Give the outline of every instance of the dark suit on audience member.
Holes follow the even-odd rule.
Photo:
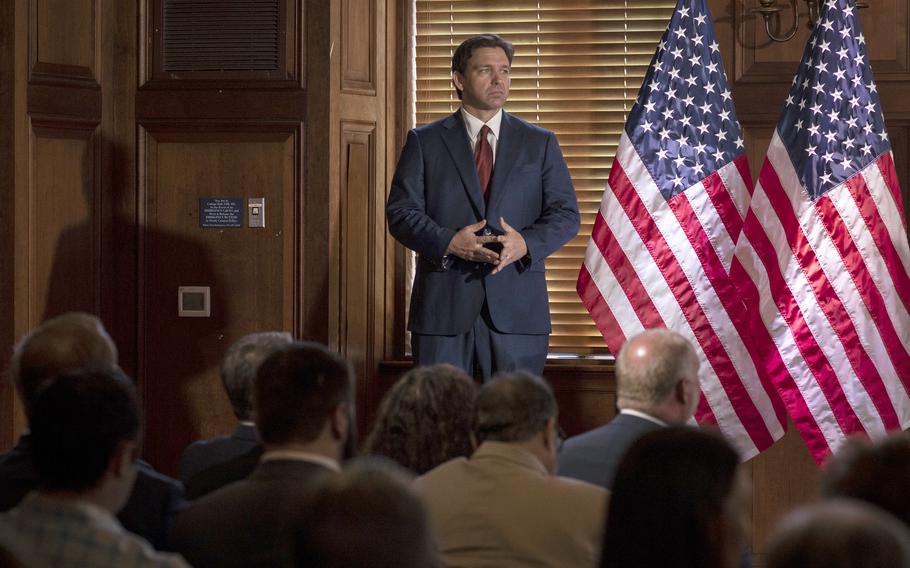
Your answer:
[[[255,427],[251,424],[240,424],[231,435],[218,437],[194,442],[185,448],[182,454],[179,467],[181,481],[188,486],[189,480],[201,472],[213,466],[227,461],[246,453],[259,445]]]
[[[294,532],[320,479],[333,474],[333,470],[319,463],[294,459],[267,459],[260,464],[249,478],[233,483],[190,504],[178,515],[174,533],[175,548],[196,568],[217,567],[293,566]]]
[[[127,503],[117,516],[121,523],[127,530],[144,538],[157,550],[170,550],[169,537],[175,516],[184,501],[184,491],[180,483],[156,471],[147,463],[139,460],[136,481]],[[16,446],[7,453],[0,455],[0,511],[6,511],[16,506],[27,493],[38,487],[38,476],[29,449],[29,435],[21,436]]]
[[[186,482],[186,495],[188,500],[196,500],[231,483],[245,479],[255,470],[263,453],[263,449],[260,445],[256,445],[246,452],[220,463],[215,464],[196,474]]]
[[[620,413],[605,425],[568,439],[560,452],[558,472],[560,476],[574,478],[598,485],[611,490],[617,467],[627,449],[639,438],[646,433],[661,428],[659,423],[631,414]]]

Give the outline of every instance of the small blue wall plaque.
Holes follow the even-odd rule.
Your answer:
[[[200,198],[200,214],[199,216],[201,228],[238,228],[243,227],[242,198]]]

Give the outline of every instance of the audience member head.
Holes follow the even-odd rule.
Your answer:
[[[47,381],[34,397],[30,426],[32,440],[30,447],[41,489],[49,493],[65,495],[77,495],[115,512],[123,506],[131,490],[136,473],[134,462],[137,456],[140,431],[140,413],[132,381],[119,370],[84,370],[61,375]]]
[[[310,342],[295,342],[271,354],[258,369],[254,391],[254,405],[258,432],[266,450],[296,448],[322,454],[335,459],[342,459],[353,442],[354,418],[353,370],[348,362],[322,345]]]
[[[910,531],[896,519],[884,511],[859,501],[844,499],[836,499],[810,505],[792,512],[777,526],[768,543],[766,561],[767,568],[910,568]]]
[[[551,389],[543,380],[524,371],[496,376],[479,390],[475,406],[475,431],[480,444],[487,441],[502,442],[522,445],[536,456],[550,473],[555,473],[557,462],[557,423],[558,407]]]
[[[672,566],[682,568],[726,568],[737,565],[748,529],[749,493],[747,478],[739,466],[738,454],[720,435],[693,428],[679,426],[660,429],[644,435],[631,446],[619,464],[608,508],[601,567],[652,566]]]
[[[326,477],[323,486],[318,492],[307,512],[307,518],[298,534],[297,551],[297,566],[311,568],[430,568],[438,565],[428,520],[423,504],[411,487],[409,475],[394,464],[384,459],[370,458],[365,460],[361,458],[339,475]]]
[[[827,497],[842,497],[860,499],[887,511],[903,522],[905,526],[910,527],[910,490],[907,485],[910,480],[910,434],[902,432],[890,436],[878,442],[872,442],[862,439],[851,439],[828,462],[822,477],[822,493]]]
[[[252,419],[253,404],[252,399],[253,386],[258,368],[269,355],[279,349],[288,345],[294,341],[290,333],[282,332],[260,332],[246,335],[235,342],[226,352],[221,367],[221,376],[224,388],[230,400],[235,417],[241,421],[248,421]]]
[[[474,450],[473,430],[473,412],[476,389],[472,379],[461,370],[451,365],[441,364],[412,369],[393,385],[383,399],[372,431],[365,442],[364,453],[384,456],[420,475],[453,458],[470,455]]]
[[[698,378],[699,360],[689,341],[679,334],[669,329],[659,328],[644,331],[628,340],[620,350],[616,363],[618,406],[622,409],[632,409],[647,413],[671,424],[684,424],[693,416],[700,398],[700,390]]]
[[[11,376],[25,408],[26,414],[30,415],[35,394],[48,379],[62,373],[80,369],[116,369],[118,356],[116,346],[97,317],[84,313],[72,312],[47,320],[24,337],[15,348],[11,362]]]
[[[482,48],[498,48],[502,49],[511,65],[514,53],[514,45],[495,34],[483,34],[471,37],[463,41],[453,52],[451,68],[454,77],[456,73],[464,77],[468,69],[468,64],[475,50]],[[453,81],[458,98],[462,99],[462,91],[454,80]]]

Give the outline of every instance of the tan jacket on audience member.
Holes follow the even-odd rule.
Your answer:
[[[489,441],[482,444],[470,459],[460,458],[447,462],[417,479],[415,484],[427,507],[436,536],[444,566],[471,568],[546,567],[593,567],[598,563],[608,494],[603,488],[581,481],[551,476],[535,456],[513,444]]]

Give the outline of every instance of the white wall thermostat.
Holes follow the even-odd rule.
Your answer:
[[[206,286],[182,286],[178,288],[178,317],[210,317],[210,287]]]

